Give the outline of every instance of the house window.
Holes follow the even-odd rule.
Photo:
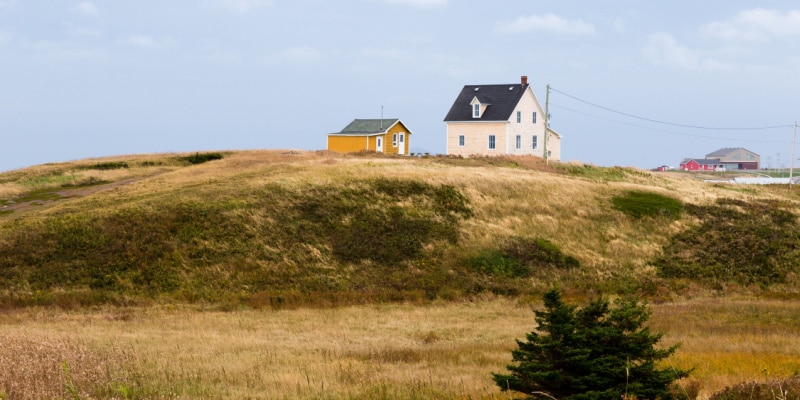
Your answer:
[[[532,149],[537,149],[538,147],[538,138],[535,134],[533,137],[532,135]]]
[[[516,149],[519,150],[521,149],[521,135],[516,135]]]
[[[473,104],[473,118],[479,118],[480,116],[480,104],[476,103],[477,104]]]
[[[458,146],[460,147],[464,147],[465,143],[465,136],[463,135],[459,135],[458,138]]]
[[[521,111],[517,111],[516,116],[517,123],[521,123],[521,119],[522,119],[521,115],[522,115]]]
[[[495,135],[489,135],[488,147],[490,150],[494,150],[496,147]]]
[[[532,114],[532,123],[535,124],[536,124],[537,120],[537,114],[538,113],[534,112]]]
[[[397,147],[398,146],[397,141],[397,134],[393,134],[392,137],[392,143],[393,147]]]

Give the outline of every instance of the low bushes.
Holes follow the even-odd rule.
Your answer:
[[[223,154],[216,152],[212,153],[196,153],[192,155],[181,157],[179,157],[179,160],[186,162],[193,165],[197,164],[201,164],[207,162],[215,160],[219,160],[223,158]]]
[[[663,216],[674,220],[680,218],[683,211],[683,205],[681,201],[673,198],[655,193],[636,191],[629,191],[622,195],[612,198],[612,203],[614,208],[634,218]]]
[[[518,278],[531,276],[535,270],[548,268],[565,269],[576,268],[580,266],[579,261],[571,256],[563,254],[557,246],[548,240],[540,238],[533,238],[513,237],[508,239],[497,249],[485,249],[467,257],[465,263],[476,271],[487,274]]]
[[[778,202],[763,200],[756,202],[746,202],[738,200],[722,199],[714,205],[704,206],[688,205],[686,211],[701,221],[699,225],[673,236],[664,248],[664,254],[653,262],[657,267],[660,275],[664,277],[689,278],[698,278],[714,282],[732,282],[745,285],[754,284],[766,285],[781,282],[800,265],[800,227],[796,224],[797,217]]]

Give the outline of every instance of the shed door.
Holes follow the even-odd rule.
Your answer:
[[[400,155],[404,155],[405,153],[405,133],[400,133],[399,135],[399,139],[398,154]]]
[[[376,138],[376,151],[379,153],[383,152],[383,137],[380,137],[380,136]]]

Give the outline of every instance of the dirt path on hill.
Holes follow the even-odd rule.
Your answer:
[[[135,183],[144,179],[142,176],[135,178],[125,179],[105,184],[74,188],[65,188],[52,192],[58,198],[46,199],[35,199],[24,201],[13,202],[0,206],[0,213],[5,212],[21,212],[31,208],[46,205],[63,199],[88,196],[92,194],[117,188]]]

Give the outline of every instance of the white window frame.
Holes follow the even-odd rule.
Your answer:
[[[398,147],[397,138],[397,134],[393,134],[392,137],[392,143],[393,147]]]
[[[533,111],[535,112],[532,112],[532,123],[535,124],[537,123],[537,112]]]
[[[480,118],[480,103],[476,103],[472,105],[473,109],[473,118]]]
[[[516,137],[515,146],[516,150],[521,150],[522,144],[521,144],[522,142],[521,137],[522,139],[522,135],[516,135]]]
[[[488,138],[488,149],[491,150],[495,150],[496,148],[496,135],[489,135]]]
[[[534,149],[534,150],[538,149],[538,137],[537,135],[533,135],[532,138],[532,149]]]
[[[522,113],[521,111],[517,111],[516,115],[516,119],[518,124],[521,123],[522,119]]]
[[[458,138],[458,146],[460,147],[464,147],[465,145],[465,135],[459,135]]]

